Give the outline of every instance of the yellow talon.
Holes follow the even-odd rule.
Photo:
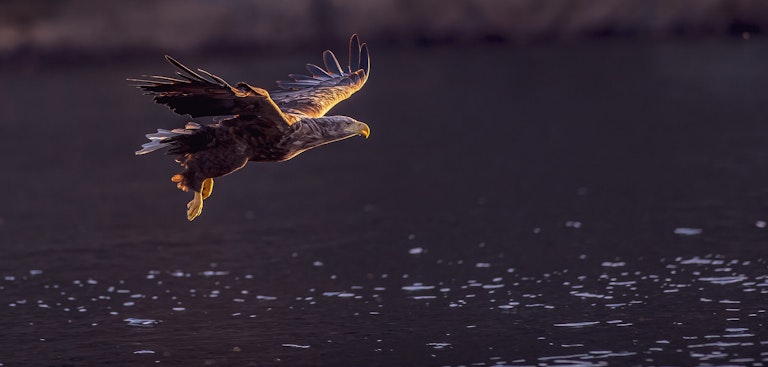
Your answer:
[[[201,191],[202,198],[203,200],[208,198],[212,193],[213,185],[213,180],[212,178],[208,178],[203,181]]]
[[[193,200],[187,204],[188,209],[187,214],[188,220],[191,221],[201,214],[203,206],[203,198],[200,192],[195,192]]]

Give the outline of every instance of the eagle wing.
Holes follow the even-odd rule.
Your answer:
[[[274,103],[267,92],[260,88],[253,87],[245,83],[239,83],[234,87],[221,78],[199,68],[197,73],[166,54],[166,60],[180,70],[176,72],[179,78],[174,78],[163,76],[145,76],[146,79],[127,79],[139,83],[137,86],[154,97],[154,102],[166,105],[179,115],[189,115],[193,117],[230,115],[253,116],[257,115],[272,121],[277,124],[284,123],[290,125],[294,119],[287,118]]]
[[[370,70],[370,58],[367,44],[360,44],[358,36],[354,34],[350,39],[349,58],[348,66],[343,70],[336,57],[330,50],[326,50],[323,54],[325,69],[313,64],[307,64],[307,68],[311,75],[295,74],[289,74],[290,80],[278,81],[279,90],[270,91],[271,98],[283,112],[318,117],[322,116],[335,105],[360,90],[367,80]]]

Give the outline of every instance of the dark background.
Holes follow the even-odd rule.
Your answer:
[[[41,1],[7,0],[0,4],[0,55],[11,59],[25,54],[69,56],[73,58],[119,56],[141,52],[241,52],[258,52],[266,55],[297,50],[312,50],[309,46],[318,42],[329,44],[346,38],[352,33],[359,33],[367,40],[375,42],[379,49],[433,45],[464,45],[476,43],[531,44],[558,42],[578,42],[598,38],[670,40],[762,33],[768,23],[768,5],[758,0],[648,0],[578,0],[574,1],[540,0],[501,1],[493,0],[466,0],[447,2],[437,0],[411,1],[294,0],[279,2],[266,2],[242,0],[210,1],[200,0],[134,1],[129,4],[88,0],[59,0]]]
[[[237,1],[93,2],[89,1],[3,2],[0,7],[0,153],[3,159],[0,213],[0,364],[65,366],[118,365],[284,365],[289,366],[430,365],[758,365],[765,362],[767,270],[765,240],[768,217],[766,96],[768,44],[761,33],[768,21],[768,6],[759,1],[498,1],[412,2],[292,1],[273,3]],[[227,79],[270,88],[287,74],[301,72],[306,62],[320,63],[324,48],[345,56],[348,36],[355,31],[372,47],[372,74],[364,89],[331,111],[368,122],[372,137],[330,144],[281,164],[254,164],[219,180],[200,218],[188,223],[184,205],[192,198],[168,180],[180,168],[164,154],[133,156],[150,131],[181,126],[187,121],[129,86],[124,78],[173,72],[161,57],[166,53]]]

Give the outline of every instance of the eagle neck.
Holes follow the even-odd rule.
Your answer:
[[[293,145],[301,150],[305,150],[336,141],[350,137],[352,134],[342,128],[340,120],[350,118],[339,116],[324,116],[315,118],[311,117],[306,117],[298,121],[293,125],[295,129],[292,134]]]

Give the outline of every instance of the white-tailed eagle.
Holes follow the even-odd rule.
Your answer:
[[[135,154],[140,155],[167,147],[169,154],[175,155],[184,170],[170,179],[183,191],[194,191],[194,198],[187,206],[187,216],[190,221],[201,214],[204,199],[211,195],[213,178],[229,174],[243,167],[248,162],[277,162],[287,160],[308,149],[354,136],[369,137],[369,125],[346,116],[324,116],[332,107],[362,88],[370,73],[370,60],[367,44],[360,44],[357,34],[350,38],[348,66],[342,67],[333,53],[327,49],[323,54],[325,69],[311,63],[306,65],[310,75],[289,74],[291,80],[277,81],[279,89],[270,92],[241,82],[233,86],[217,76],[201,69],[194,71],[167,55],[166,60],[179,69],[176,77],[146,76],[142,79],[129,79],[148,94],[153,96],[156,103],[164,104],[180,115],[189,115],[194,118],[205,116],[229,116],[218,122],[206,125],[190,122],[184,127],[170,130],[162,129],[145,136],[150,140]]]

